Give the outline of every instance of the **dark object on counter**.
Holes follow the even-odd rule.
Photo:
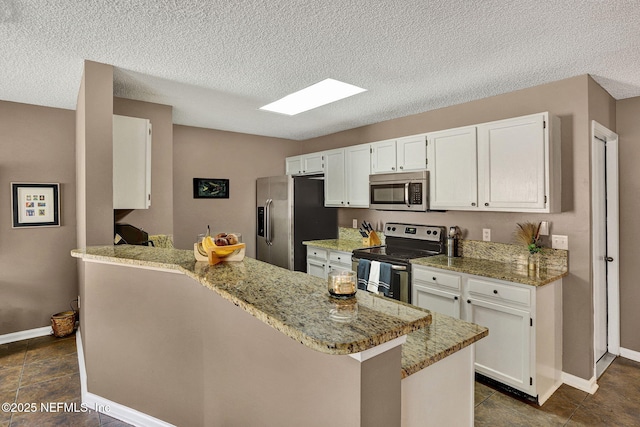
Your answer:
[[[447,239],[447,257],[459,257],[458,244],[460,235],[460,231],[459,227],[455,226],[450,226]]]
[[[447,256],[450,257],[458,257],[458,239],[453,237],[448,237],[447,240]]]
[[[154,246],[153,242],[149,240],[148,233],[141,229],[136,227],[129,224],[125,224],[115,223],[115,234],[114,243],[115,245],[126,244],[135,245]]]

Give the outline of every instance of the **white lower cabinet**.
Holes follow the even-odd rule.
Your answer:
[[[334,251],[330,251],[329,255],[328,272],[329,273],[335,270],[342,270],[351,271],[352,269],[351,257],[352,253],[350,252]]]
[[[475,344],[475,370],[479,373],[538,399],[539,404],[543,404],[561,384],[562,358],[562,309],[561,279],[543,286],[532,286],[433,268],[413,265],[412,300],[414,305],[489,328],[489,336]]]
[[[325,279],[327,278],[328,252],[327,250],[320,248],[311,246],[307,246],[307,273],[313,276]]]
[[[329,250],[313,246],[307,246],[307,273],[313,276],[327,279],[329,272],[336,270],[352,270],[351,256],[352,252],[348,252]]]
[[[414,286],[414,297],[412,298],[413,304],[429,310],[456,318],[460,318],[460,294],[447,291],[416,283]]]

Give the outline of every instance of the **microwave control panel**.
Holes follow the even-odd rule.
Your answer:
[[[422,204],[423,200],[422,199],[422,183],[411,183],[409,186],[409,203],[413,205],[420,204]]]

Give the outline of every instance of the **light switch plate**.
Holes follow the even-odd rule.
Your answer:
[[[491,229],[483,229],[483,241],[491,241]]]
[[[353,219],[352,222],[352,227],[354,228],[358,228],[358,221],[357,219]]]
[[[552,235],[551,238],[552,244],[552,248],[555,249],[559,249],[568,250],[568,236],[564,235]]]

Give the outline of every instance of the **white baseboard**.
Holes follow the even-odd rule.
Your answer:
[[[637,362],[640,362],[640,352],[623,348],[621,346],[620,351],[620,356]]]
[[[79,330],[76,334],[77,349],[81,386],[81,394],[82,404],[88,408],[125,422],[134,426],[147,427],[176,427],[171,424],[115,402],[89,392],[87,389],[87,378],[81,334]]]
[[[583,379],[579,377],[563,372],[562,373],[561,378],[563,383],[578,389],[586,392],[590,394],[594,394],[597,390],[599,386],[596,381],[597,380],[595,376],[588,380]]]
[[[562,381],[556,381],[552,387],[545,393],[538,396],[538,403],[541,407],[553,394],[562,385]]]
[[[0,336],[0,344],[4,344],[43,336],[51,335],[53,332],[51,326],[44,327],[22,331],[1,335]]]

